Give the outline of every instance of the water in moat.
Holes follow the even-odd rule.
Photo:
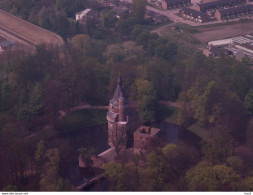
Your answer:
[[[159,125],[159,126],[161,130],[161,138],[168,142],[169,143],[174,143],[183,142],[188,145],[193,146],[197,148],[199,148],[199,143],[201,140],[201,138],[195,134],[188,130],[180,126],[166,122],[164,122]]]
[[[71,146],[76,150],[81,147],[94,148],[98,154],[108,149],[109,147],[107,143],[107,124],[97,126],[85,128],[81,130],[64,134],[65,135],[61,135],[61,138],[68,140]],[[169,143],[174,143],[183,142],[187,144],[198,148],[201,138],[188,130],[181,127],[180,126],[165,122],[164,122],[159,125],[161,131],[161,135],[162,139],[163,139]],[[78,165],[78,157],[76,157],[76,163],[71,170],[70,180],[73,184],[77,185],[83,182],[84,178],[88,179],[92,177],[93,175],[97,175],[101,170],[96,169],[80,169]],[[85,191],[108,191],[108,181],[105,179],[97,183],[82,190]]]
[[[71,147],[75,153],[74,157],[75,159],[70,167],[69,178],[72,184],[75,186],[81,185],[84,181],[84,178],[89,179],[98,174],[102,171],[98,169],[83,169],[79,167],[78,162],[78,149],[82,147],[88,148],[92,148],[94,149],[96,154],[98,154],[108,149],[109,147],[107,141],[107,124],[101,124],[103,125],[99,125],[90,127],[82,128],[82,129],[71,132],[69,132],[59,135],[59,138],[68,142]]]

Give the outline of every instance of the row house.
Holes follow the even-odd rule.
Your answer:
[[[162,0],[162,8],[165,10],[176,8],[187,6],[191,5],[191,0]]]
[[[246,4],[246,0],[219,0],[215,1],[208,2],[197,4],[196,8],[198,11],[205,12],[209,11],[214,10],[230,7]]]
[[[253,14],[253,5],[249,4],[247,5],[242,6],[226,9],[216,11],[215,16],[218,20],[224,20],[236,18],[244,15]]]
[[[205,13],[192,9],[185,7],[181,9],[180,12],[181,16],[188,19],[201,23],[207,22],[210,21],[210,17]]]

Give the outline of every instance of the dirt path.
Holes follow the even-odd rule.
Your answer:
[[[168,27],[171,26],[177,22],[173,22],[173,23],[162,26],[150,32],[152,33],[156,33],[160,36],[163,36],[163,34],[161,33],[165,32]]]

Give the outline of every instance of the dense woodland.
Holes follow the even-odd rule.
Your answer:
[[[35,0],[31,1],[19,0],[0,0],[1,6],[8,11],[34,23],[60,34],[67,40],[63,49],[42,45],[37,47],[35,52],[31,54],[19,51],[6,51],[0,55],[1,74],[0,93],[0,190],[45,191],[54,191],[73,190],[69,178],[69,166],[78,153],[66,142],[59,138],[62,129],[58,124],[59,110],[70,109],[80,104],[107,105],[114,91],[117,77],[120,71],[123,80],[125,93],[134,105],[142,124],[154,125],[164,120],[168,112],[161,106],[160,101],[177,101],[181,105],[178,109],[178,123],[186,128],[193,124],[209,131],[209,136],[201,141],[201,150],[182,144],[165,144],[151,143],[148,156],[135,156],[132,163],[109,163],[105,166],[111,185],[111,190],[159,190],[186,191],[190,190],[215,191],[253,191],[253,122],[251,118],[253,113],[253,73],[249,62],[246,58],[239,62],[225,56],[218,59],[206,57],[192,45],[180,39],[164,38],[150,32],[153,26],[144,19],[145,1],[134,1],[130,13],[118,19],[111,10],[102,10],[99,25],[82,28],[74,23],[74,13],[86,7],[100,8],[95,1],[81,0]]]

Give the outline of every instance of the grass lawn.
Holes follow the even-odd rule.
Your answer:
[[[204,139],[208,139],[207,138],[209,134],[209,131],[205,130],[207,129],[201,128],[201,127],[196,124],[198,123],[196,123],[194,124],[187,128],[187,129],[191,131],[197,135]]]
[[[178,112],[178,108],[170,106],[171,111],[172,109],[172,114],[168,117],[165,119],[165,121],[173,124],[177,124]]]
[[[78,130],[85,127],[89,127],[106,123],[107,122],[106,118],[106,114],[107,110],[101,109],[82,109],[84,110],[79,110],[68,114],[63,118],[59,120],[57,124],[57,128],[62,132],[66,132]]]
[[[195,27],[192,27],[188,25],[179,23],[177,23],[161,30],[160,33],[161,36],[167,37],[172,40],[177,40],[177,41],[182,43],[183,42],[192,45],[192,46],[197,45],[201,42],[194,36],[194,33],[196,33],[199,31],[196,31]],[[174,27],[175,29],[172,28]]]

